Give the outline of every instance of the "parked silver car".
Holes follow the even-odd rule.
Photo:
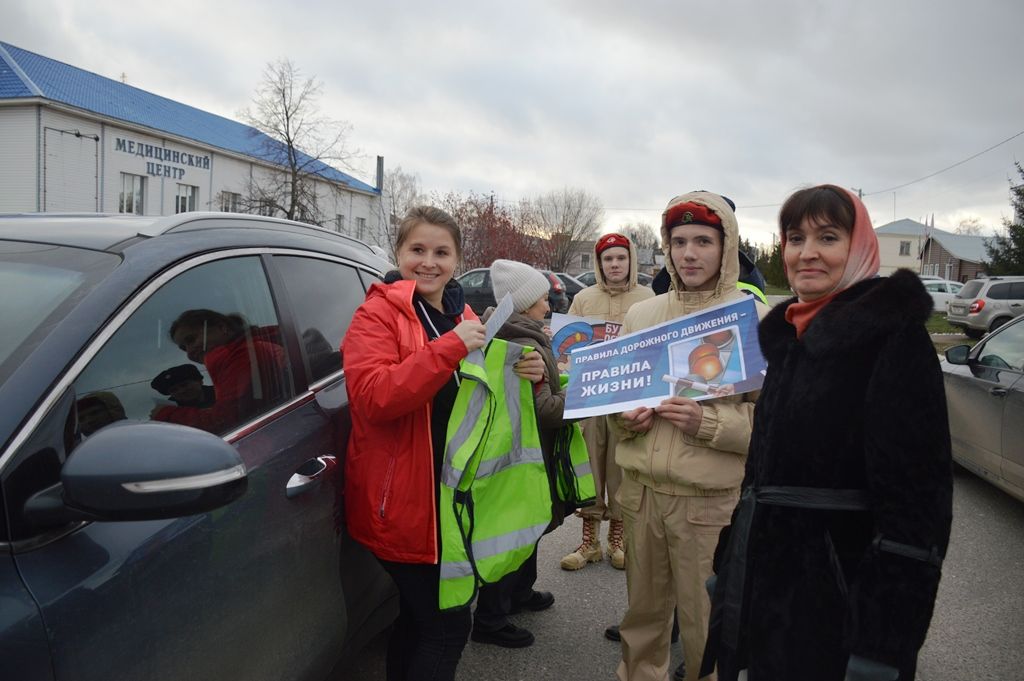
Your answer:
[[[949,304],[947,318],[950,325],[964,329],[965,334],[972,338],[980,338],[985,332],[992,331],[1014,318],[1024,313],[1024,276],[1003,276],[968,281]]]
[[[1019,317],[991,334],[971,349],[967,344],[949,348],[942,364],[954,460],[1024,502],[1024,317]]]

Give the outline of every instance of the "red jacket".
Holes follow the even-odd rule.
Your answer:
[[[283,392],[280,370],[284,363],[284,353],[282,348],[274,343],[254,338],[250,344],[244,335],[226,344],[209,349],[203,360],[212,381],[216,398],[214,405],[209,408],[170,406],[163,407],[153,416],[153,420],[184,424],[214,433],[224,432],[240,424],[257,411],[261,405],[280,398]],[[258,368],[260,394],[254,394],[254,379],[251,362],[254,357]]]
[[[452,330],[430,343],[412,305],[416,282],[403,280],[390,284],[375,283],[356,312],[342,344],[343,362],[350,405],[352,426],[346,455],[345,478],[345,513],[349,533],[381,559],[400,563],[438,563],[434,467],[430,424],[432,399],[450,378],[467,352],[464,342]],[[468,305],[461,318],[477,319]]]

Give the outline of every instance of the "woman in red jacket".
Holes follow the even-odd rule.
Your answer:
[[[484,346],[485,329],[464,301],[461,287],[452,278],[461,254],[461,234],[455,219],[436,207],[415,207],[400,223],[396,245],[398,269],[371,287],[347,331],[342,347],[352,423],[345,468],[345,512],[349,534],[372,551],[392,577],[399,589],[401,611],[388,646],[387,681],[452,680],[472,625],[468,608],[441,612],[438,606],[440,540],[438,518],[439,475],[448,423],[458,389],[457,366],[469,352]],[[520,375],[538,382],[543,374],[543,362],[536,352],[520,362]]]

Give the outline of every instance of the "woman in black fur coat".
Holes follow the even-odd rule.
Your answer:
[[[952,492],[950,445],[943,383],[936,353],[924,325],[933,304],[916,275],[904,269],[887,278],[878,278],[878,245],[864,206],[857,197],[836,186],[824,185],[795,192],[779,212],[786,275],[797,297],[775,307],[759,326],[760,345],[770,367],[757,405],[741,501],[716,550],[711,629],[702,675],[712,672],[717,659],[718,681],[734,681],[745,668],[750,681],[906,681],[914,678],[918,651],[927,634],[950,532]]]

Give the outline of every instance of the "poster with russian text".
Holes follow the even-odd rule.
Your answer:
[[[676,395],[700,400],[757,390],[762,386],[766,363],[760,352],[757,335],[758,317],[753,297],[714,307],[637,332],[600,343],[574,348],[571,352],[564,418],[571,419],[621,412],[641,406],[654,407],[670,396]]]

